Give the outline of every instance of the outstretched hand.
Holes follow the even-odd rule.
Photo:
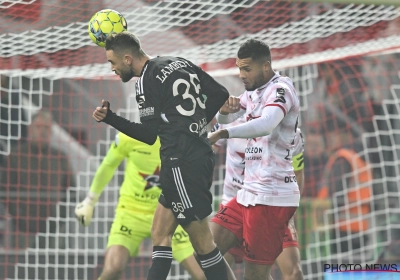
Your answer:
[[[220,109],[219,112],[224,115],[231,113],[235,113],[239,111],[240,109],[240,97],[230,96],[225,103]]]
[[[104,120],[107,115],[108,111],[109,109],[110,111],[110,103],[107,101],[103,99],[102,102],[102,107],[96,107],[95,111],[93,113],[93,118],[98,122],[100,122]]]

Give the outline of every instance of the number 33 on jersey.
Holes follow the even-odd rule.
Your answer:
[[[208,97],[215,93],[215,96],[221,95],[221,88],[227,91],[223,87],[199,67],[189,61],[182,58],[168,57],[158,57],[148,61],[145,66],[141,76],[136,83],[136,98],[138,105],[141,122],[155,118],[159,118],[159,134],[163,147],[168,146],[168,149],[161,149],[161,156],[162,160],[168,158],[184,158],[188,160],[194,159],[199,156],[211,152],[211,149],[207,139],[207,125],[219,108],[215,108],[213,113],[210,109],[211,104],[206,105]]]

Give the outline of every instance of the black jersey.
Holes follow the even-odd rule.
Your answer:
[[[159,128],[158,132],[161,142],[161,159],[164,164],[172,161],[183,159],[187,161],[191,161],[204,154],[213,152],[207,137],[207,125],[229,96],[227,90],[199,67],[185,59],[177,57],[158,57],[148,60],[142,71],[141,77],[136,81],[136,98],[139,108],[140,120],[144,125],[146,121],[159,118]]]

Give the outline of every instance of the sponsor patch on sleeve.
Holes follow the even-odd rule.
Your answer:
[[[154,107],[146,107],[148,108],[139,109],[139,116],[142,117],[150,116],[154,115]]]
[[[145,96],[143,95],[138,95],[137,97],[136,95],[136,99],[139,109],[142,109],[144,105],[145,100]]]
[[[283,88],[277,88],[276,92],[276,96],[279,97],[283,96],[284,94],[285,96],[285,89]]]
[[[285,96],[284,98],[285,93],[285,89],[283,88],[277,88],[276,91],[276,100],[273,102],[278,103],[286,103]]]

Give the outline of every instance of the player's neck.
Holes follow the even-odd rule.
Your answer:
[[[261,90],[261,89],[265,88],[266,85],[272,80],[276,73],[272,70],[270,71],[269,72],[269,73],[264,76],[263,84],[258,87],[257,86],[257,90]]]
[[[142,75],[144,68],[146,64],[151,58],[151,57],[146,54],[143,55],[138,58],[137,57],[137,62],[133,64],[136,69],[133,69],[135,76],[140,77]]]
[[[269,71],[268,75],[267,75],[265,84],[271,81],[271,80],[276,74],[276,72],[271,69],[271,71]]]

